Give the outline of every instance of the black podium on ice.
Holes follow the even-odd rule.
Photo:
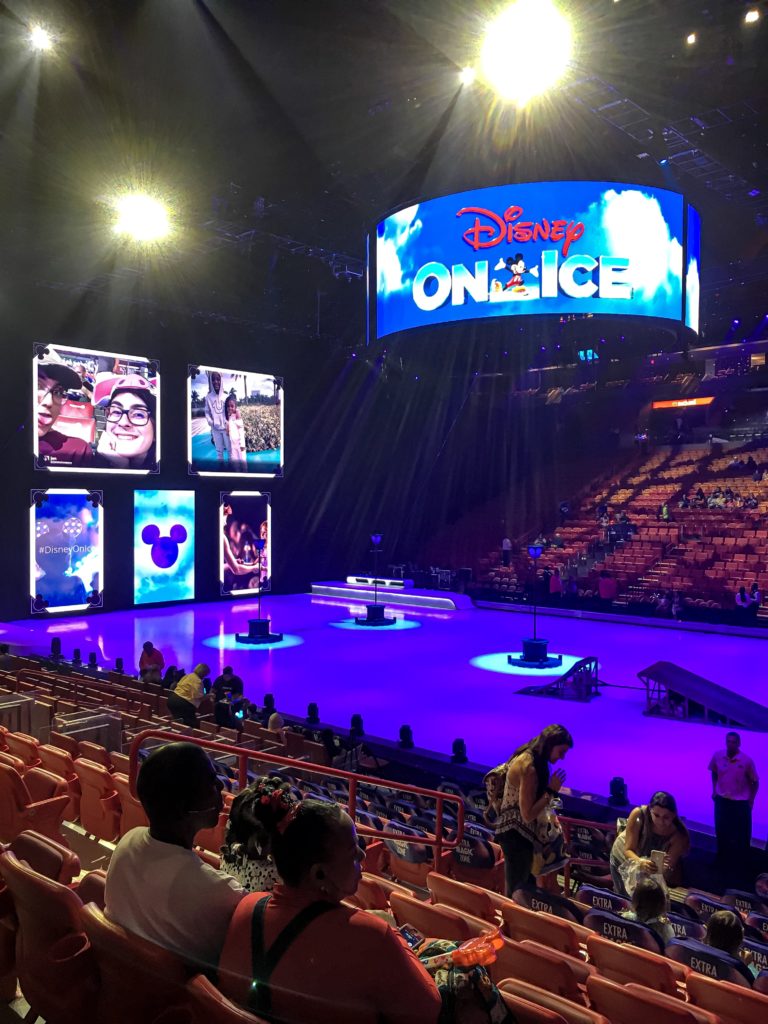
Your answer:
[[[267,618],[257,618],[248,620],[249,630],[247,634],[236,633],[236,639],[237,643],[254,645],[274,643],[283,641],[284,633],[272,633],[270,630],[271,620]]]
[[[548,639],[534,638],[523,639],[522,644],[523,649],[522,656],[507,655],[508,664],[518,667],[527,668],[534,670],[548,669],[562,665],[562,655],[548,655]]]
[[[387,609],[385,605],[376,603],[366,605],[366,611],[367,613],[365,617],[356,617],[355,621],[357,625],[380,627],[395,625],[396,619],[391,617],[387,617],[385,613]]]

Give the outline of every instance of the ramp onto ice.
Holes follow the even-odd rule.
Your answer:
[[[714,724],[740,726],[747,729],[768,732],[768,708],[740,695],[668,661],[659,661],[638,673],[638,677],[645,684],[647,701],[646,714],[681,719],[690,719]]]

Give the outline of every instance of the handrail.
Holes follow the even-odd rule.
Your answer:
[[[410,836],[378,829],[355,822],[358,834],[380,839],[389,838],[415,845],[430,845],[435,847],[435,870],[439,871],[442,851],[456,848],[464,838],[464,804],[459,796],[408,784],[366,776],[336,768],[311,763],[239,746],[162,730],[147,729],[133,737],[130,749],[129,784],[131,795],[137,798],[136,783],[139,750],[147,738],[165,739],[174,742],[192,742],[204,748],[235,756],[238,760],[238,784],[240,789],[247,787],[247,764],[251,760],[293,768],[298,771],[315,773],[347,780],[349,784],[348,813],[354,822],[356,814],[358,784],[364,784],[429,797],[436,802],[436,830],[434,835]],[[446,801],[454,803],[458,806],[456,837],[450,841],[443,837],[443,814]]]

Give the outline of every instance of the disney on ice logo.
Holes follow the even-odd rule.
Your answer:
[[[490,278],[490,262],[486,259],[477,259],[472,270],[462,262],[450,266],[438,261],[429,261],[415,273],[412,289],[413,299],[419,309],[431,312],[449,301],[452,306],[466,305],[467,297],[477,303],[495,303],[526,300],[555,299],[561,294],[576,299],[590,299],[596,295],[602,299],[632,299],[633,287],[625,278],[631,262],[625,258],[607,255],[569,254],[570,247],[584,235],[585,223],[564,218],[532,220],[523,220],[524,207],[511,205],[501,215],[482,207],[463,207],[457,211],[456,217],[475,216],[472,224],[463,231],[462,239],[476,252],[502,245],[514,246],[541,241],[561,244],[559,248],[543,249],[537,265],[529,267],[522,251],[501,255],[492,270],[500,276]]]

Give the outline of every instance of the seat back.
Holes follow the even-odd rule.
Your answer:
[[[677,938],[692,938],[700,941],[704,939],[706,932],[705,926],[701,923],[689,917],[670,913],[667,916]]]
[[[70,736],[51,730],[50,735],[50,745],[66,751],[75,760],[79,755],[79,750],[78,743]]]
[[[83,758],[78,758],[73,764],[81,785],[80,822],[85,831],[107,841],[114,841],[120,833],[120,801],[112,777],[104,766]]]
[[[28,767],[34,767],[40,763],[40,758],[38,753],[39,741],[34,737],[27,734],[9,732],[5,737],[9,753],[16,757],[20,758]]]
[[[69,781],[77,778],[72,757],[68,752],[46,743],[38,748],[41,764],[44,769]]]
[[[732,910],[732,907],[725,903],[719,901],[709,894],[696,890],[690,890],[685,899],[685,904],[691,908],[696,914],[701,922],[706,923],[715,911],[728,910]]]
[[[88,741],[80,741],[78,745],[80,757],[100,765],[105,768],[111,773],[113,767],[110,756],[106,748],[101,745]]]
[[[579,956],[579,939],[578,934],[567,921],[545,913],[538,913],[527,909],[510,900],[499,898],[504,924],[504,933],[516,941],[530,940],[541,943],[549,948],[574,956]]]
[[[517,978],[509,978],[502,981],[498,986],[502,994],[514,996],[547,1008],[560,1015],[569,1024],[609,1024],[606,1018],[600,1014],[584,1006],[572,1002],[539,987]]]
[[[742,949],[751,956],[751,962],[758,972],[768,970],[768,943],[757,941],[750,939],[745,939],[742,943]]]
[[[534,949],[505,938],[503,945],[498,951],[496,961],[488,968],[494,983],[499,984],[504,978],[515,978],[523,980],[576,1003],[584,1005],[584,998],[575,972],[564,959],[541,949]]]
[[[496,916],[493,902],[487,891],[477,886],[471,885],[457,881],[447,876],[431,871],[427,878],[427,883],[433,903],[439,903],[468,913],[474,916],[495,923]]]
[[[584,910],[576,902],[556,893],[551,893],[546,890],[535,887],[530,888],[524,887],[514,891],[512,899],[521,906],[537,913],[546,913],[569,921],[573,923],[582,924],[585,916]]]
[[[606,1017],[614,1024],[646,1024],[650,1018],[656,1024],[696,1024],[696,1017],[681,1000],[654,999],[656,993],[638,986],[631,991],[625,986],[609,980],[598,975],[594,975],[587,980],[587,991],[590,1003],[593,1009]]]
[[[501,991],[501,997],[503,1004],[518,1024],[567,1024],[567,1019],[553,1009],[527,1000],[511,992]]]
[[[613,891],[589,885],[581,885],[576,895],[579,902],[585,904],[595,910],[612,912],[617,914],[630,908],[630,902]]]
[[[15,769],[22,778],[28,767],[26,763],[20,758],[6,751],[0,751],[0,763],[7,765]]]
[[[437,907],[394,891],[390,896],[390,904],[392,912],[399,926],[409,924],[425,937],[445,939],[463,942],[472,937],[473,933],[466,921],[458,914],[446,907]]]
[[[721,981],[698,973],[692,973],[688,978],[686,986],[690,1002],[720,1016],[724,1020],[741,1024],[757,1024],[768,1019],[768,995],[750,991],[743,986]]]
[[[80,862],[78,856],[64,845],[47,836],[29,829],[16,836],[10,844],[9,848],[19,861],[25,862],[33,871],[68,887],[80,873]]]
[[[663,953],[664,949],[663,941],[652,929],[641,923],[627,920],[613,913],[602,911],[592,910],[585,916],[584,925],[604,937],[616,942],[629,944],[652,952]]]
[[[27,823],[23,816],[31,799],[19,773],[12,767],[0,762],[0,840],[8,842],[25,829]]]
[[[753,913],[764,914],[768,911],[768,907],[763,900],[754,893],[744,891],[736,889],[726,889],[724,893],[722,901],[740,914],[746,916]]]
[[[19,926],[16,948],[16,958],[19,980],[26,999],[37,1014],[58,1024],[73,1024],[93,1019],[88,1011],[95,997],[97,978],[88,940],[83,933],[80,920],[81,901],[71,889],[39,874],[8,850],[0,855],[0,872],[10,892]]]
[[[670,995],[676,995],[678,991],[678,979],[684,979],[684,972],[663,956],[629,945],[621,945],[596,934],[587,938],[587,950],[590,962],[596,966],[601,976],[622,984],[637,983]]]
[[[121,810],[120,825],[120,836],[124,835],[133,828],[143,826],[148,826],[149,822],[145,812],[139,800],[131,794],[129,778],[121,773],[113,773],[112,781],[119,798]]]
[[[172,953],[138,936],[132,934],[108,919],[98,907],[91,903],[82,908],[81,915],[84,929],[91,943],[100,978],[97,1016],[100,1024],[134,1024],[143,1020],[154,1020],[163,1008],[185,1002],[185,987],[189,972],[181,959]]]
[[[747,917],[745,923],[748,926],[759,932],[765,937],[765,941],[768,942],[768,916],[755,913],[750,913]]]
[[[675,939],[667,945],[666,954],[669,958],[683,964],[691,970],[719,980],[752,987],[752,976],[741,960],[694,939]]]

